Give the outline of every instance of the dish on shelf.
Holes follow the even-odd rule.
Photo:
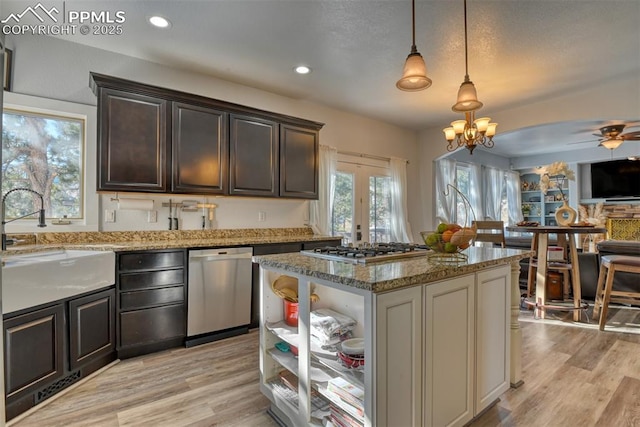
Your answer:
[[[349,368],[358,368],[364,366],[365,360],[364,354],[358,355],[350,354],[346,354],[341,351],[338,351],[337,354],[339,358],[343,365]]]
[[[340,344],[341,349],[344,354],[351,355],[364,355],[364,338],[353,338],[342,341]]]

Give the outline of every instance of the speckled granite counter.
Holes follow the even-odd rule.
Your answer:
[[[267,269],[275,269],[302,275],[373,292],[382,292],[410,286],[423,284],[475,272],[488,267],[509,264],[530,256],[530,251],[526,251],[514,249],[486,248],[472,247],[465,251],[468,257],[466,261],[453,264],[438,262],[428,256],[432,252],[426,252],[424,257],[416,257],[399,260],[366,264],[354,264],[337,261],[330,261],[295,253],[259,256],[254,257],[254,261]]]
[[[88,232],[41,233],[20,235],[16,234],[10,235],[27,243],[10,247],[1,253],[3,257],[51,250],[72,249],[98,250],[109,251],[126,251],[183,248],[226,247],[235,246],[320,241],[335,238],[328,236],[314,235],[311,229],[306,227],[294,228],[248,229],[155,231]]]

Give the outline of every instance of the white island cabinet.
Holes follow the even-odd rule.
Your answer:
[[[270,412],[289,426],[330,425],[330,413],[337,406],[353,420],[367,426],[462,426],[493,404],[511,383],[518,383],[520,373],[509,368],[519,368],[520,334],[517,324],[517,298],[512,301],[512,292],[517,290],[518,261],[528,256],[528,252],[509,249],[469,248],[467,261],[453,266],[430,261],[428,256],[396,261],[359,265],[318,259],[299,254],[288,254],[253,257],[261,266],[261,308],[260,349],[261,391],[272,401]],[[310,337],[310,311],[326,307],[351,317],[358,323],[352,334],[365,340],[365,366],[361,369],[345,368],[333,352],[318,347]],[[298,327],[287,326],[284,321],[283,300],[274,294],[271,285],[281,274],[298,278],[299,304]],[[351,405],[326,390],[336,378],[342,378],[364,393],[361,401]],[[278,350],[276,343],[284,343],[297,347],[298,355]],[[320,298],[313,303],[308,298],[313,292]]]

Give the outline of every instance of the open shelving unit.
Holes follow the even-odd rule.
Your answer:
[[[539,188],[540,176],[536,173],[521,173],[521,191],[523,216],[526,221],[536,221],[543,225],[553,226],[557,225],[555,217],[555,212],[563,203],[562,194],[560,190],[556,188],[549,189],[545,195]],[[565,180],[563,191],[566,199],[569,195],[569,189]],[[527,206],[529,210],[527,214],[526,211]]]
[[[361,426],[370,426],[363,414],[355,412],[348,406],[340,407],[343,402],[327,390],[330,379],[340,377],[362,390],[366,390],[366,368],[349,368],[343,365],[335,352],[321,347],[310,335],[310,325],[309,312],[321,308],[328,308],[348,316],[356,320],[356,326],[352,332],[353,337],[365,337],[365,297],[356,293],[346,292],[328,285],[308,282],[299,278],[299,295],[308,295],[312,292],[319,296],[319,302],[300,301],[298,326],[291,326],[284,322],[283,300],[273,293],[270,285],[279,275],[272,271],[261,270],[261,290],[262,294],[261,321],[261,347],[260,354],[261,376],[261,390],[272,402],[272,415],[285,415],[293,425],[331,425],[331,405],[338,406],[353,418],[361,421]],[[295,375],[297,385],[292,388],[281,381],[282,370]],[[276,347],[276,343],[283,342],[298,349],[298,356],[289,351],[282,351]],[[365,395],[365,399],[371,398]]]

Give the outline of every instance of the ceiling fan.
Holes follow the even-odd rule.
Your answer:
[[[609,125],[599,128],[600,134],[594,133],[593,135],[600,138],[598,146],[613,150],[620,146],[625,141],[640,141],[640,131],[631,131],[633,132],[622,133],[627,125],[623,124],[617,124],[613,125]],[[586,141],[575,142],[572,144],[577,144],[591,142],[595,142],[592,140]]]

